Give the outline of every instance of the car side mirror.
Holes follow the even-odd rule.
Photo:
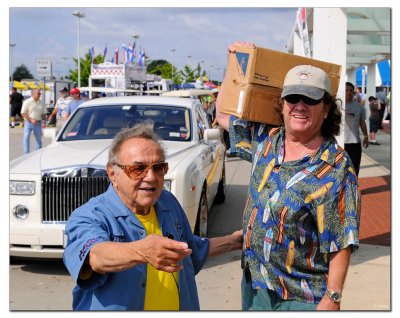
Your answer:
[[[204,134],[204,139],[205,141],[218,140],[221,138],[220,131],[219,129],[205,129]]]

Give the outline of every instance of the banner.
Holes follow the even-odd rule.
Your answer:
[[[301,40],[302,40],[303,46],[303,52],[305,57],[311,58],[311,52],[310,48],[308,32],[307,21],[307,12],[306,8],[299,8],[297,14],[297,23]]]

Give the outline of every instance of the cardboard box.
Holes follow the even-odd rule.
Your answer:
[[[275,105],[279,100],[285,76],[290,69],[297,65],[308,64],[321,68],[327,73],[331,80],[331,91],[332,95],[336,95],[339,86],[341,66],[339,65],[263,48],[250,48],[239,46],[236,52],[229,55],[228,68],[225,76],[223,89],[220,93],[220,111],[224,113],[231,114],[246,120],[276,125],[281,124],[281,117],[275,110]]]

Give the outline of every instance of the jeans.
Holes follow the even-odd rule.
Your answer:
[[[246,279],[244,272],[243,274],[241,286],[242,296],[242,310],[280,311],[315,311],[317,304],[313,303],[309,303],[292,300],[282,300],[277,293],[271,290],[267,289],[253,289],[251,284],[251,280]]]
[[[38,121],[36,125],[33,124],[28,121],[25,121],[24,126],[23,147],[24,154],[25,154],[29,153],[30,149],[30,137],[32,130],[33,132],[35,137],[36,143],[35,148],[36,150],[42,148],[42,143],[41,139],[42,135],[41,121]]]

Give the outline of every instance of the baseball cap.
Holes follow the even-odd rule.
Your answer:
[[[71,95],[74,94],[80,93],[80,90],[77,88],[73,88],[70,92]]]
[[[59,90],[59,92],[68,92],[68,90],[65,86],[63,89]]]
[[[325,92],[331,93],[331,83],[329,78],[327,74],[322,69],[309,65],[300,65],[296,66],[289,70],[285,78],[282,92],[281,97],[284,97],[289,95],[296,94],[306,96],[313,99],[318,100],[322,98]]]

